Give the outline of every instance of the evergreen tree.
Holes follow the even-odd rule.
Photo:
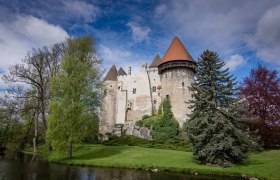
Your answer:
[[[197,64],[197,71],[194,82],[190,88],[193,92],[193,100],[190,101],[193,111],[187,123],[188,125],[187,129],[189,138],[194,148],[194,155],[197,162],[203,164],[209,163],[224,166],[228,166],[232,164],[237,164],[242,163],[246,160],[249,143],[250,142],[245,134],[238,127],[238,120],[234,117],[235,113],[232,113],[237,109],[238,99],[236,98],[235,79],[229,75],[228,69],[223,69],[225,63],[221,60],[216,52],[206,50],[201,55]]]
[[[73,40],[72,39],[68,40],[68,47],[64,58],[61,65],[61,71],[51,82],[51,101],[49,105],[48,127],[47,136],[48,140],[52,145],[54,149],[64,151],[68,148],[68,158],[72,158],[72,145],[75,143],[80,143],[85,137],[92,124],[97,118],[96,108],[98,105],[98,100],[101,84],[99,79],[100,75],[99,70],[99,66],[100,62],[96,56],[93,40],[89,37],[84,37]]]
[[[172,112],[171,109],[171,105],[169,99],[164,99],[164,100],[161,106],[163,110],[163,117],[157,121],[156,122],[154,125],[152,133],[152,135],[154,139],[169,140],[175,140],[179,138],[178,136],[179,134],[179,124],[174,117]]]

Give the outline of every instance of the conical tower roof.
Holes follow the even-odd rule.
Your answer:
[[[127,75],[125,71],[124,71],[122,67],[118,70],[118,76],[120,76]]]
[[[180,40],[177,36],[175,36],[171,44],[165,54],[163,58],[162,59],[160,64],[162,64],[166,62],[181,60],[194,61],[193,59]]]
[[[158,67],[161,61],[161,57],[157,54],[154,59],[150,66],[149,65],[150,69],[152,67]]]
[[[117,79],[118,73],[115,65],[112,65],[112,66],[108,72],[105,78],[104,77],[104,81],[108,81],[109,80],[113,81],[117,81]]]

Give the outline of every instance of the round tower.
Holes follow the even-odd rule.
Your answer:
[[[191,110],[187,107],[190,105],[186,103],[191,99],[191,93],[188,87],[190,87],[193,80],[195,69],[196,63],[193,59],[180,40],[176,35],[161,61],[158,67],[160,77],[161,85],[161,94],[162,98],[169,98],[171,103],[172,109],[174,116],[177,120],[181,127],[188,117],[187,114],[191,114]]]
[[[105,77],[104,80],[103,85],[104,83],[104,89],[102,101],[102,105],[100,111],[99,131],[99,133],[104,135],[109,132],[110,133],[111,133],[116,123],[115,121],[116,117],[116,113],[117,93],[118,82],[117,80],[118,72],[115,65],[112,65],[112,66]],[[105,135],[104,137],[100,137],[101,140],[105,140]],[[120,74],[121,70],[119,70]]]

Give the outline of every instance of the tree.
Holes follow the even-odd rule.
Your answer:
[[[174,117],[172,112],[171,109],[171,105],[169,99],[164,99],[161,106],[163,110],[163,116],[156,121],[155,120],[154,126],[152,131],[152,135],[154,139],[167,140],[175,140],[179,138],[179,124]]]
[[[22,96],[21,88],[12,90],[15,97],[11,96],[11,94],[7,92],[2,92],[0,99],[0,152],[4,150],[11,151],[19,152],[23,150],[30,141],[32,134],[33,126],[32,126],[34,115],[29,113],[30,111],[26,101],[26,99],[20,99],[14,98]]]
[[[21,96],[14,97],[18,100],[21,99],[26,99],[26,101],[33,101],[33,108],[29,109],[32,111],[36,110],[36,116],[34,124],[36,126],[40,121],[43,126],[43,137],[45,137],[47,126],[46,118],[47,114],[47,104],[49,103],[50,95],[49,86],[49,82],[50,78],[54,77],[58,73],[60,66],[61,59],[64,55],[65,50],[66,48],[65,43],[59,43],[50,47],[46,47],[35,49],[29,52],[23,60],[21,64],[12,65],[9,69],[9,73],[2,77],[6,83],[14,83],[15,85],[19,84],[24,84],[25,89],[23,90],[27,93],[22,93]],[[34,142],[36,142],[37,133],[35,131],[34,138],[35,138]],[[38,146],[34,144],[34,147]],[[33,149],[36,151],[36,148]]]
[[[277,70],[270,70],[263,66],[259,65],[257,69],[252,69],[249,77],[244,78],[240,92],[244,98],[246,103],[248,104],[248,108],[255,120],[253,121],[247,122],[251,129],[258,129],[262,140],[265,146],[280,145],[280,139],[279,135],[280,125],[280,79],[277,75]]]
[[[237,109],[236,107],[238,100],[236,97],[235,81],[232,76],[229,75],[228,69],[222,70],[225,63],[221,60],[216,52],[206,50],[201,54],[197,64],[197,72],[195,75],[195,79],[190,88],[193,92],[193,98],[190,102],[193,111],[187,123],[187,130],[189,139],[193,146],[195,159],[198,163],[205,164],[209,163],[224,166],[229,166],[232,164],[236,164],[243,163],[246,159],[246,155],[249,145],[249,140],[245,134],[237,127],[238,123],[238,119],[234,118],[233,109]]]
[[[68,40],[68,47],[64,58],[61,65],[61,70],[58,75],[51,80],[51,101],[49,105],[49,109],[47,137],[49,142],[50,142],[55,150],[64,151],[67,147],[68,151],[68,158],[72,158],[72,147],[74,143],[80,143],[87,134],[87,132],[92,123],[98,118],[96,110],[99,104],[99,99],[101,90],[100,71],[100,67],[99,69],[100,62],[96,55],[95,45],[93,40],[89,37],[85,37],[81,38]]]

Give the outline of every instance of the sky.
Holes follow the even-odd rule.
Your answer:
[[[260,64],[279,71],[280,67],[280,0],[177,0],[117,0],[98,0],[94,1],[70,0],[0,0],[0,74],[7,73],[10,65],[19,63],[32,48],[37,48],[63,41],[67,38],[72,38],[89,35],[96,39],[97,50],[106,73],[113,63],[118,67],[122,67],[127,71],[128,66],[132,66],[132,73],[140,69],[141,65],[146,62],[150,64],[157,53],[163,57],[174,36],[178,36],[194,59],[197,60],[202,52],[207,49],[215,51],[219,54],[220,58],[226,62],[226,67],[230,67],[230,72],[240,81],[249,74],[250,70]],[[5,85],[0,82],[0,88]]]

